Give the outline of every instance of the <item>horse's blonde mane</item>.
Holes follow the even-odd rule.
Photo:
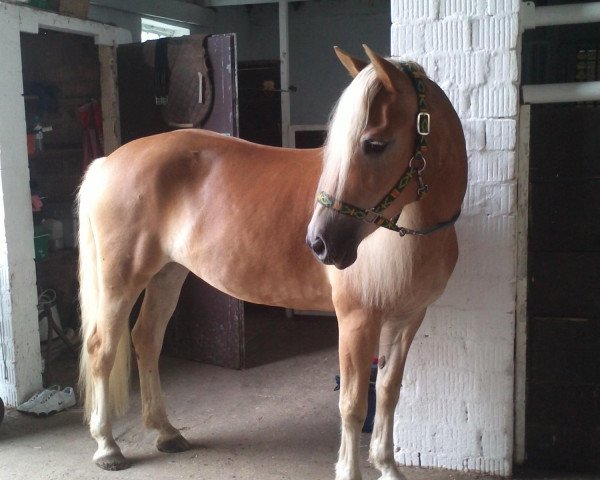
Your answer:
[[[330,120],[324,155],[324,167],[319,186],[319,191],[324,190],[338,198],[343,191],[345,182],[348,175],[351,160],[360,141],[360,137],[366,126],[368,119],[370,105],[381,87],[375,71],[371,65],[361,71],[343,92],[332,112]]]
[[[324,167],[319,186],[319,191],[325,191],[339,198],[343,192],[346,179],[348,175],[351,159],[354,155],[356,148],[360,146],[360,138],[367,124],[371,104],[382,86],[372,65],[368,65],[360,72],[343,92],[332,112],[330,120],[324,155]],[[413,62],[403,62],[410,67],[416,77],[426,78],[425,70],[419,65]],[[388,59],[392,63],[399,68],[400,62]]]

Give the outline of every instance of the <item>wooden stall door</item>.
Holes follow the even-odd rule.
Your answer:
[[[183,287],[179,303],[166,333],[163,351],[171,355],[233,368],[241,368],[244,363],[244,313],[243,302],[218,291],[196,277],[190,274]],[[148,41],[144,44],[121,45],[118,50],[118,71],[122,138],[124,143],[143,136],[174,130],[165,120],[161,107],[156,105],[155,69],[148,61]],[[238,136],[236,44],[235,34],[190,36],[172,41],[192,41],[198,49],[204,49],[209,76],[212,86],[212,105],[207,116],[198,126],[227,135]],[[185,88],[192,84],[190,101],[199,101],[199,82],[197,72],[190,71],[189,82],[182,82]]]
[[[600,164],[600,108],[596,106],[540,106],[532,106],[530,156],[530,189],[527,378],[526,445],[528,463],[533,466],[574,471],[600,473]]]

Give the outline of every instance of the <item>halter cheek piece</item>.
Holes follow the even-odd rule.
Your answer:
[[[417,181],[417,200],[427,193],[429,188],[423,179],[422,175],[427,165],[425,154],[427,153],[427,137],[430,132],[430,116],[427,110],[425,95],[425,86],[423,80],[415,75],[410,64],[403,64],[399,66],[410,79],[417,93],[418,101],[418,112],[416,120],[416,150],[407,168],[399,180],[383,199],[375,207],[364,209],[339,200],[322,191],[317,196],[316,201],[322,205],[338,213],[350,216],[359,220],[398,232],[400,236],[408,235],[424,236],[453,225],[460,216],[460,209],[448,220],[425,229],[415,230],[396,225],[401,214],[389,219],[382,214],[394,201],[407,186],[414,177]]]

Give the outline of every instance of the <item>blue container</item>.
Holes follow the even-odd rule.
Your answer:
[[[375,389],[377,374],[377,363],[374,362],[371,367],[371,373],[368,392],[368,407],[367,414],[362,430],[363,432],[370,433],[373,431],[374,420],[376,408],[376,387]]]

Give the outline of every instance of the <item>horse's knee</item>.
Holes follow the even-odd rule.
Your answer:
[[[340,398],[339,407],[340,415],[344,423],[351,425],[361,425],[363,424],[367,414],[367,402],[366,397],[364,400],[359,398]]]
[[[384,411],[393,411],[398,403],[399,397],[399,389],[394,386],[390,388],[389,386],[384,385],[380,385],[376,390],[376,397],[377,407],[380,409],[384,409]]]

